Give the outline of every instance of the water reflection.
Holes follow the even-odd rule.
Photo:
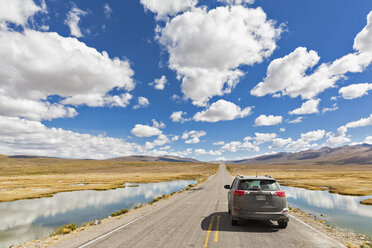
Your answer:
[[[0,203],[0,247],[8,247],[12,244],[16,244],[21,242],[46,236],[53,231],[55,226],[59,226],[73,222],[80,224],[98,218],[102,218],[106,217],[113,212],[125,208],[131,208],[138,204],[142,204],[147,202],[156,197],[174,192],[183,188],[196,181],[181,180],[175,181],[144,184],[138,184],[138,187],[128,187],[105,191],[91,191],[93,190],[59,193],[50,198],[46,198]]]
[[[366,196],[360,197],[339,195],[337,194],[332,194],[327,191],[316,191],[299,188],[282,186],[281,188],[286,191],[289,205],[309,211],[317,215],[323,214],[326,221],[331,225],[337,226],[341,229],[371,235],[372,233],[372,206],[362,205],[359,201],[372,197],[372,196]]]

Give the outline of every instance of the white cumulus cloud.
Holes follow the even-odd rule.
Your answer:
[[[154,87],[155,89],[159,90],[163,90],[165,87],[166,82],[167,84],[167,80],[166,76],[162,75],[164,76],[161,76],[161,78],[153,80],[155,81],[150,83],[149,84],[149,85]]]
[[[368,136],[364,139],[364,143],[371,144],[372,144],[372,136]]]
[[[272,141],[277,135],[274,133],[255,133],[254,142],[255,145],[258,145]]]
[[[166,127],[165,123],[161,121],[162,122],[158,122],[154,119],[150,120],[152,121],[152,126],[158,128],[165,128]]]
[[[310,68],[317,64],[320,58],[315,51],[307,51],[307,49],[303,47],[298,47],[296,50],[282,58],[274,59],[269,65],[267,71],[267,75],[263,82],[261,82],[251,90],[251,94],[257,96],[263,96],[267,94],[271,94],[278,93],[282,95],[288,95],[292,97],[296,97],[300,95],[306,99],[312,98],[321,91],[330,86],[329,84],[325,85],[323,81],[321,85],[312,78],[306,76],[305,72]]]
[[[220,146],[220,145],[224,145],[226,143],[223,141],[217,141],[219,142],[214,142],[213,145]]]
[[[365,118],[361,118],[360,120],[347,123],[345,126],[347,128],[353,128],[367,126],[372,125],[372,113],[370,116]]]
[[[286,145],[292,142],[292,139],[290,138],[285,139],[281,138],[274,138],[272,141],[272,145],[268,147],[270,148],[268,149],[272,149],[281,148]]]
[[[137,100],[138,102],[137,104],[133,106],[133,109],[136,109],[149,106],[150,103],[148,99],[145,97],[140,96]]]
[[[103,7],[104,13],[107,18],[110,18],[112,11],[112,10],[108,4],[109,3],[105,3],[105,5]]]
[[[198,131],[194,130],[187,132],[186,130],[181,137],[185,142],[187,144],[195,144],[200,142],[200,137],[205,136],[207,133],[204,131]]]
[[[276,28],[274,21],[268,19],[264,11],[260,8],[253,9],[240,6],[227,6],[209,10],[202,8],[195,8],[173,18],[163,27],[158,27],[158,41],[169,51],[169,67],[177,72],[182,81],[182,91],[187,99],[191,99],[195,105],[204,106],[211,97],[228,93],[235,87],[243,73],[238,67],[242,65],[251,65],[262,62],[264,58],[269,57],[277,47],[276,42],[281,32],[281,28]]]
[[[269,94],[274,94],[275,96],[286,95],[293,97],[301,96],[304,99],[310,99],[314,98],[320,93],[329,88],[334,86],[337,81],[345,77],[345,74],[352,73],[362,72],[372,61],[372,10],[367,17],[367,24],[359,34],[354,38],[354,53],[350,53],[330,63],[323,63],[316,68],[312,74],[306,74],[307,71],[317,65],[320,58],[315,51],[308,51],[303,47],[299,47],[294,51],[285,57],[276,59],[271,62],[268,68],[266,78],[251,90],[251,94],[258,96],[263,96]]]
[[[87,12],[80,9],[76,7],[73,7],[68,13],[65,22],[65,24],[69,26],[70,30],[70,34],[73,36],[78,37],[78,38],[83,36],[83,35],[79,26],[79,24],[81,17],[87,14]]]
[[[258,126],[269,126],[276,125],[282,122],[283,117],[281,116],[268,115],[270,116],[262,115],[261,115],[255,119],[255,125]]]
[[[176,111],[178,112],[173,112],[170,117],[170,119],[174,122],[180,122],[182,123],[186,121],[190,121],[189,120],[188,118],[184,118],[183,115],[185,115],[188,113],[181,111]]]
[[[101,135],[95,136],[88,134],[82,134],[57,128],[49,128],[39,122],[22,119],[18,117],[10,117],[0,116],[0,149],[2,154],[29,154],[43,156],[51,156],[67,158],[80,158],[103,159],[134,154],[140,149],[140,146],[134,143],[129,143],[121,139],[108,137]]]
[[[293,151],[306,150],[304,149],[314,148],[318,146],[318,144],[314,143],[311,144],[311,142],[317,141],[323,138],[325,134],[325,131],[323,130],[316,130],[314,131],[310,131],[306,133],[302,133],[300,139],[293,141],[290,142],[286,147],[287,150]]]
[[[317,113],[319,112],[318,107],[320,100],[321,99],[310,99],[302,104],[301,107],[289,112],[290,115],[297,115],[310,114]]]
[[[148,149],[152,149],[157,146],[161,146],[165,144],[170,143],[170,142],[169,138],[165,135],[164,134],[160,134],[153,142],[146,142],[145,144],[145,148]],[[164,150],[163,148],[162,150]]]
[[[342,126],[338,128],[336,133],[329,132],[327,135],[328,138],[325,144],[326,146],[335,147],[340,145],[351,141],[351,140],[346,134],[349,128],[356,128],[361,127],[368,126],[372,125],[372,113],[370,116],[365,118],[361,118],[360,120],[349,122]]]
[[[259,147],[246,140],[247,141],[240,142],[242,141],[234,141],[227,143],[220,148],[221,151],[225,151],[236,152],[239,150],[248,150],[259,151]]]
[[[111,59],[105,51],[101,53],[74,38],[65,38],[51,32],[40,32],[26,29],[23,33],[12,31],[0,31],[0,79],[0,93],[2,101],[0,108],[0,114],[10,116],[21,116],[33,120],[50,119],[64,117],[70,117],[75,115],[73,108],[62,105],[80,105],[85,104],[92,107],[105,106],[116,106],[125,107],[129,102],[132,96],[128,93],[113,96],[108,94],[112,89],[131,91],[135,85],[132,78],[133,72],[128,61],[116,58]],[[61,101],[57,103],[48,101],[48,97],[55,95],[61,97]]]
[[[195,5],[199,2],[196,0],[141,0],[140,2],[144,5],[145,9],[150,11],[156,14],[156,19],[159,20],[163,20],[167,19],[168,16],[173,16],[180,12],[185,11],[191,8],[195,7]]]
[[[0,17],[0,24],[6,22],[10,22],[18,25],[25,26],[26,26],[28,19],[34,15],[36,13],[40,11],[44,11],[46,10],[46,6],[44,1],[42,1],[42,5],[38,6],[33,0],[1,0]]]
[[[131,131],[132,134],[138,137],[147,137],[156,136],[162,134],[162,131],[155,127],[149,126],[148,125],[136,124],[134,128]]]
[[[327,146],[331,147],[335,147],[340,146],[340,145],[351,141],[351,139],[346,136],[347,128],[344,126],[342,126],[338,128],[336,133],[328,132],[327,135],[327,139],[324,145]]]
[[[194,152],[195,155],[205,155],[205,154],[209,155],[218,156],[222,154],[220,151],[215,151],[211,150],[207,151],[204,149],[195,149]]]
[[[372,90],[372,83],[362,83],[360,84],[354,84],[344,87],[340,88],[339,92],[344,99],[353,99],[361,97],[365,95],[367,95],[369,90]]]
[[[298,117],[292,120],[286,120],[286,122],[292,124],[301,123],[303,119],[303,117]]]
[[[327,112],[339,110],[338,109],[337,103],[335,103],[331,106],[333,107],[327,107],[322,109],[322,112],[323,114]]]
[[[193,118],[196,121],[214,122],[232,120],[239,118],[243,118],[247,116],[251,113],[251,107],[247,107],[243,109],[231,102],[224,100],[220,100],[212,104],[203,111],[196,113]]]
[[[319,140],[323,138],[325,134],[325,130],[314,130],[316,131],[311,131],[306,133],[302,133],[301,135],[301,139],[306,142],[310,142]]]
[[[228,4],[231,5],[236,5],[249,4],[253,4],[254,2],[254,0],[218,0],[219,2],[223,2]]]

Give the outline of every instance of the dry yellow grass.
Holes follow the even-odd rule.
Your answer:
[[[366,199],[360,202],[361,204],[368,205],[372,205],[372,199],[370,198],[368,199]]]
[[[314,190],[328,190],[332,193],[360,196],[365,195],[372,195],[372,165],[241,165],[231,164],[227,166],[232,175],[236,175],[240,174],[245,175],[255,175],[256,172],[260,175],[268,174],[274,177],[281,185],[299,187]]]
[[[143,183],[185,179],[201,180],[213,174],[217,171],[218,165],[214,164],[198,163],[177,163],[155,162],[131,162],[111,161],[89,160],[75,160],[53,159],[48,158],[26,159],[0,157],[0,202],[43,197],[47,197],[59,192],[82,190],[105,190],[124,187],[124,183],[131,182]]]

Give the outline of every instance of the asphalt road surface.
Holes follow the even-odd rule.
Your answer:
[[[223,186],[232,182],[233,178],[226,171],[225,166],[221,165],[219,171],[205,183],[198,187],[177,195],[169,199],[159,202],[153,206],[135,211],[131,214],[120,219],[121,224],[97,225],[94,232],[84,231],[73,237],[58,243],[58,247],[92,247],[111,248],[120,247],[143,248],[166,247],[196,247],[200,248],[229,247],[261,247],[287,248],[292,247],[322,247],[343,247],[323,234],[292,217],[286,229],[279,229],[276,222],[264,221],[249,221],[241,222],[240,226],[231,226],[227,210],[227,191]]]

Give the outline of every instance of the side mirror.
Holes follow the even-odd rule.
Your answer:
[[[227,189],[231,189],[230,185],[224,185],[224,188]]]

